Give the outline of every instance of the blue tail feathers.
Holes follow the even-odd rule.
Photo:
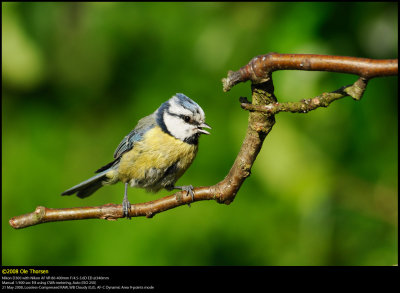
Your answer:
[[[103,186],[103,180],[104,182],[106,178],[107,180],[106,174],[109,170],[108,169],[104,171],[73,187],[63,192],[61,195],[72,195],[76,193],[78,197],[83,198],[90,196],[93,193]]]

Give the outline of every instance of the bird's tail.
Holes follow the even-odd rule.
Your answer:
[[[103,181],[107,178],[106,173],[110,171],[109,169],[106,170],[92,177],[85,181],[84,181],[77,185],[63,192],[61,195],[72,195],[77,192],[77,197],[84,198],[89,196],[103,186]]]

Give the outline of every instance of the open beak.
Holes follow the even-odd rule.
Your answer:
[[[211,129],[211,128],[208,124],[204,123],[203,123],[199,125],[198,128],[198,132],[209,135],[211,133],[201,128],[206,128]]]

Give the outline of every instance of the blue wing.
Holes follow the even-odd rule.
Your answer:
[[[152,128],[156,125],[154,114],[152,114],[141,119],[133,130],[127,135],[124,138],[120,143],[116,149],[114,153],[114,157],[115,159],[119,158],[126,152],[132,149],[135,143],[141,140],[146,132]]]
[[[114,153],[114,159],[113,161],[97,170],[96,173],[98,173],[108,169],[118,164],[123,154],[133,148],[136,142],[141,141],[145,133],[156,125],[155,115],[154,113],[141,119],[135,127],[129,134],[125,136],[116,149]]]

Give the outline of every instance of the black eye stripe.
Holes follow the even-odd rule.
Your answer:
[[[187,115],[175,115],[177,116],[181,118],[181,119],[187,123],[194,125],[198,125],[200,124],[199,122],[195,120],[191,117]]]
[[[182,114],[177,114],[173,113],[168,110],[165,110],[167,111],[165,112],[171,116],[177,117],[181,119],[187,123],[197,126],[201,124],[199,122],[195,120],[190,116]],[[188,117],[188,121],[187,118],[185,120],[185,116],[186,117]]]
[[[166,110],[167,114],[169,114],[171,116],[182,118],[184,116],[186,115],[184,115],[176,114],[171,112],[167,110],[167,112]]]

